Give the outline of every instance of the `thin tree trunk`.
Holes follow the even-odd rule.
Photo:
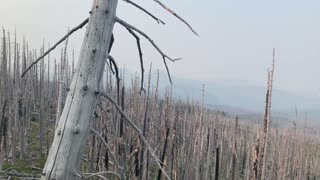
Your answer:
[[[44,80],[44,61],[42,60],[40,64],[40,74],[39,91],[40,103],[39,111],[40,109],[39,116],[39,135],[38,133],[39,139],[39,145],[40,155],[42,158],[43,154],[43,138],[44,120],[44,105],[45,107],[43,94]],[[43,45],[41,54],[45,53],[44,52],[44,43]]]
[[[218,146],[216,149],[216,155],[215,170],[215,180],[218,180],[219,178],[219,166],[220,162],[219,164],[220,154],[220,150]]]
[[[67,59],[66,58],[67,54],[68,38],[65,43],[65,48],[62,50],[61,55],[61,62],[60,67],[61,67],[59,72],[60,74],[59,76],[58,89],[59,87],[58,92],[57,108],[56,115],[56,126],[58,125],[60,118],[62,108],[65,86],[66,72],[65,72],[67,68],[66,66],[67,62],[66,64]]]
[[[5,34],[5,30],[3,28],[3,36],[2,49],[3,47],[1,69],[0,76],[1,74],[0,83],[0,92],[3,96],[2,98],[0,95],[0,105],[2,105],[1,109],[0,110],[0,137],[0,172],[2,169],[2,167],[4,160],[6,152],[6,148],[7,128],[7,113],[8,93],[8,82],[7,65],[8,67],[7,61],[6,38]]]
[[[267,154],[269,145],[268,141],[269,139],[269,135],[271,124],[271,102],[272,98],[273,80],[275,64],[275,49],[273,49],[273,61],[272,68],[270,72],[270,74],[268,78],[268,85],[267,96],[266,111],[266,115],[264,131],[264,143],[262,153],[263,156],[262,161],[262,165],[261,180],[263,180],[266,178],[267,164]]]
[[[231,173],[230,180],[234,180],[235,178],[236,165],[237,155],[237,145],[238,129],[238,117],[236,117],[235,120],[235,125],[234,140],[233,152],[232,156],[231,169]]]

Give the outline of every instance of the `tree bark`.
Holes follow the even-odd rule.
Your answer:
[[[55,132],[55,136],[42,174],[42,179],[69,179],[67,180],[77,179],[82,177],[79,171],[83,152],[90,128],[90,123],[97,101],[97,92],[99,91],[106,58],[108,57],[108,50],[113,29],[115,16],[116,14],[117,0],[111,0],[107,1],[103,0],[95,0],[92,7],[91,14],[82,47],[77,69],[73,78],[70,89],[67,96],[66,102],[61,115],[58,125]]]

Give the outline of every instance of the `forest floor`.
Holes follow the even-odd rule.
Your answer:
[[[27,143],[28,143],[26,152],[25,157],[21,157],[21,153],[19,145],[18,144],[17,151],[16,159],[15,163],[10,162],[8,161],[4,163],[3,167],[3,171],[8,172],[12,172],[30,174],[41,174],[41,172],[46,160],[46,155],[48,150],[49,142],[51,142],[49,138],[47,131],[43,137],[43,143],[44,141],[43,147],[47,147],[42,149],[43,154],[40,153],[39,131],[39,123],[38,119],[35,115],[30,122],[30,129],[29,127],[28,131]]]

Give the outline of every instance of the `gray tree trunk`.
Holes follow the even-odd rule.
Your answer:
[[[1,75],[0,82],[0,93],[2,94],[2,98],[0,95],[0,143],[0,170],[2,170],[2,167],[4,160],[6,152],[6,136],[7,132],[6,128],[7,124],[7,113],[8,93],[8,82],[7,65],[8,67],[7,61],[6,42],[5,31],[3,28],[2,48],[3,50],[1,58],[2,60],[0,67],[1,67],[0,77]]]
[[[66,74],[65,70],[67,69],[66,64],[67,59],[66,58],[67,54],[68,38],[66,41],[64,50],[62,50],[61,56],[60,73],[58,85],[58,98],[57,103],[56,120],[56,127],[58,124],[60,119],[62,107],[63,99],[64,95]]]
[[[40,100],[39,98],[40,103],[38,104],[40,104],[39,111],[40,109],[39,118],[39,130],[38,134],[39,138],[39,146],[41,158],[43,155],[43,140],[44,122],[44,105],[45,107],[43,91],[44,87],[44,76],[45,70],[44,63],[43,59],[40,64],[40,75],[39,90],[39,94]],[[44,52],[44,43],[43,46],[41,50],[41,56]]]
[[[108,57],[108,51],[114,24],[118,0],[95,0],[92,7],[91,14],[79,58],[78,67],[73,78],[71,85],[62,114],[55,132],[55,136],[45,165],[41,179],[67,179],[69,180],[81,178],[81,175],[79,171],[82,158],[83,149],[87,139],[90,128],[90,123],[97,101],[97,91],[99,91],[106,58]]]

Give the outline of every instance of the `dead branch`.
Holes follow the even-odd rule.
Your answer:
[[[132,25],[129,24],[121,19],[117,17],[116,18],[116,22],[117,22],[126,28],[132,29],[133,30],[137,32],[146,38],[154,47],[161,55],[162,56],[168,59],[173,62],[177,61],[182,59],[183,58],[179,58],[173,59],[171,58],[163,52],[153,40],[146,34],[142,31]]]
[[[29,174],[21,173],[10,171],[0,171],[0,174],[4,174],[8,176],[16,177],[25,178],[40,178],[41,175],[39,174]]]
[[[116,18],[116,22],[117,22],[126,28],[129,29],[133,30],[137,32],[147,39],[160,54],[162,56],[169,78],[171,85],[172,83],[172,82],[168,66],[166,62],[166,58],[173,62],[178,61],[176,60],[181,60],[182,58],[173,59],[171,58],[163,52],[151,38],[146,34],[142,31],[135,27],[131,25],[117,17]]]
[[[164,22],[160,19],[155,16],[151,13],[139,5],[134,2],[133,2],[129,0],[123,0],[126,2],[136,7],[141,10],[154,19],[159,23],[162,23],[163,25],[166,23]]]
[[[97,91],[96,94],[99,94],[104,97],[108,99],[116,108],[123,117],[125,121],[126,120],[130,126],[132,126],[134,130],[138,133],[144,143],[147,147],[147,148],[151,155],[154,159],[157,165],[165,176],[166,176],[166,178],[170,180],[170,178],[169,176],[162,167],[160,163],[159,164],[159,160],[154,153],[154,151],[152,149],[141,131],[135,124],[126,114],[121,108],[115,101],[114,99],[107,94],[106,93]]]
[[[42,171],[42,168],[41,168],[34,166],[31,165],[30,167],[34,170]]]
[[[117,83],[117,96],[119,102],[120,90],[120,79],[121,81],[119,74],[119,69],[116,63],[114,58],[110,55],[109,54],[108,58],[110,62],[110,67],[112,72],[113,71],[112,69],[112,65],[115,69],[115,71]]]
[[[80,24],[74,28],[70,31],[55,44],[41,56],[34,61],[22,74],[21,77],[24,77],[27,72],[42,59],[58,46],[60,44],[65,40],[72,34],[76,31],[80,29],[88,23],[89,19],[88,17],[87,19],[86,19]]]
[[[187,26],[195,35],[199,36],[197,32],[194,30],[190,24],[176,13],[161,2],[158,0],[153,0],[166,10],[177,18],[185,24],[187,25]]]
[[[120,81],[119,70],[119,69],[116,63],[114,58],[112,57],[114,56],[109,55],[108,58],[110,62],[110,67],[112,72],[114,73],[114,71],[116,75],[116,79]],[[113,71],[112,65],[115,69]]]
[[[129,31],[129,33],[133,35],[137,42],[137,45],[139,53],[140,62],[141,68],[141,82],[140,95],[141,93],[141,92],[145,92],[144,85],[144,66],[142,52],[141,48],[140,39],[136,33],[129,28],[125,28]]]
[[[115,73],[112,66],[111,62],[108,62],[111,60],[107,61],[106,60],[106,64],[107,66],[110,70],[113,75],[115,74]]]
[[[90,132],[91,132],[98,136],[107,149],[109,153],[111,156],[111,157],[115,163],[117,167],[120,171],[122,176],[125,177],[125,175],[123,173],[123,169],[119,164],[116,158],[112,152],[111,149],[108,144],[104,139],[101,134],[92,128],[91,127]]]
[[[113,46],[113,44],[115,40],[114,38],[114,34],[112,33],[110,44],[108,51],[108,55],[110,53]]]
[[[112,34],[110,44],[108,51],[108,54],[110,54],[115,38],[114,40],[114,34]],[[113,69],[111,62],[110,63],[110,66],[108,62],[106,62],[112,73],[112,74],[116,74],[115,73]],[[111,60],[109,59],[110,62]]]
[[[81,173],[84,175],[89,175],[83,178],[86,179],[88,179],[93,177],[96,176],[103,175],[104,174],[108,174],[116,176],[118,179],[122,179],[120,175],[114,172],[110,171],[106,171],[104,172],[90,173]]]
[[[163,61],[165,65],[165,66],[167,72],[170,83],[171,85],[172,83],[172,81],[170,73],[169,68],[165,59],[165,57],[163,57]]]

